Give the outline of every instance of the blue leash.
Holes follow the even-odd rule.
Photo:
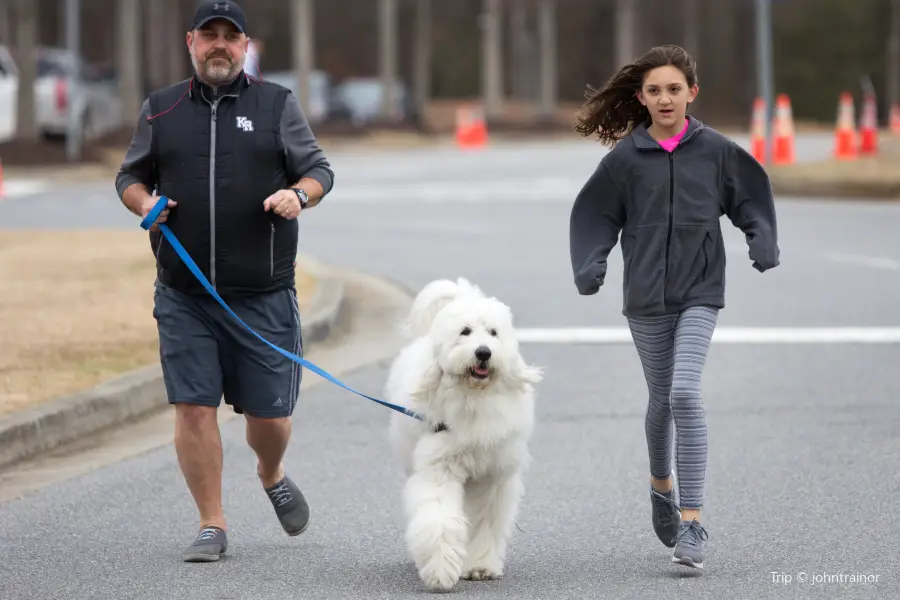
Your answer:
[[[213,298],[233,317],[245,328],[258,339],[287,358],[305,367],[331,382],[353,393],[394,410],[423,421],[425,419],[409,409],[374,398],[352,388],[342,382],[311,362],[301,357],[286,351],[264,339],[238,317],[222,299],[166,224],[157,224],[163,235],[175,250],[180,258]],[[158,202],[142,221],[140,226],[148,231],[168,204],[168,197],[161,196]]]

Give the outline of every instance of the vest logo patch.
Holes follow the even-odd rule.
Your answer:
[[[252,121],[247,118],[248,117],[239,116],[236,118],[237,122],[237,127],[245,132],[249,132],[254,130]]]

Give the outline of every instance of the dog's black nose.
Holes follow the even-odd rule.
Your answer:
[[[486,346],[479,346],[475,351],[475,356],[478,360],[483,362],[489,360],[491,356],[491,350]]]

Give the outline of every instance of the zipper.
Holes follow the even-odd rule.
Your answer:
[[[670,180],[668,226],[666,241],[664,285],[668,277],[671,238],[673,233],[674,223],[674,176],[673,153],[668,153]]]
[[[212,104],[210,128],[209,189],[210,219],[210,281],[214,289],[216,285],[215,256],[215,235],[216,231],[215,216],[215,182],[216,160],[217,115],[217,107],[220,100],[218,97]]]
[[[162,246],[165,242],[166,237],[160,234],[159,241],[157,247],[155,256],[157,264],[159,267],[161,272],[165,272],[160,262],[159,256],[161,252]]]
[[[709,260],[707,247],[707,243],[711,238],[709,233],[707,230],[702,247],[703,254],[704,258],[704,266],[701,278],[701,282],[704,282],[706,279],[709,264]]]
[[[274,223],[270,223],[271,230],[270,239],[270,277],[274,277],[274,249],[275,227]]]
[[[222,98],[229,97],[237,97],[237,94],[227,94],[217,98],[212,102],[207,101],[211,106],[210,137],[209,180],[210,226],[210,282],[214,289],[216,285],[216,216],[215,206],[216,202],[215,186],[216,164],[217,120],[217,107]]]

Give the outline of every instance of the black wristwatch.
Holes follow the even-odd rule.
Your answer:
[[[290,188],[298,197],[302,209],[306,209],[309,201],[308,196],[305,191],[300,188]]]

